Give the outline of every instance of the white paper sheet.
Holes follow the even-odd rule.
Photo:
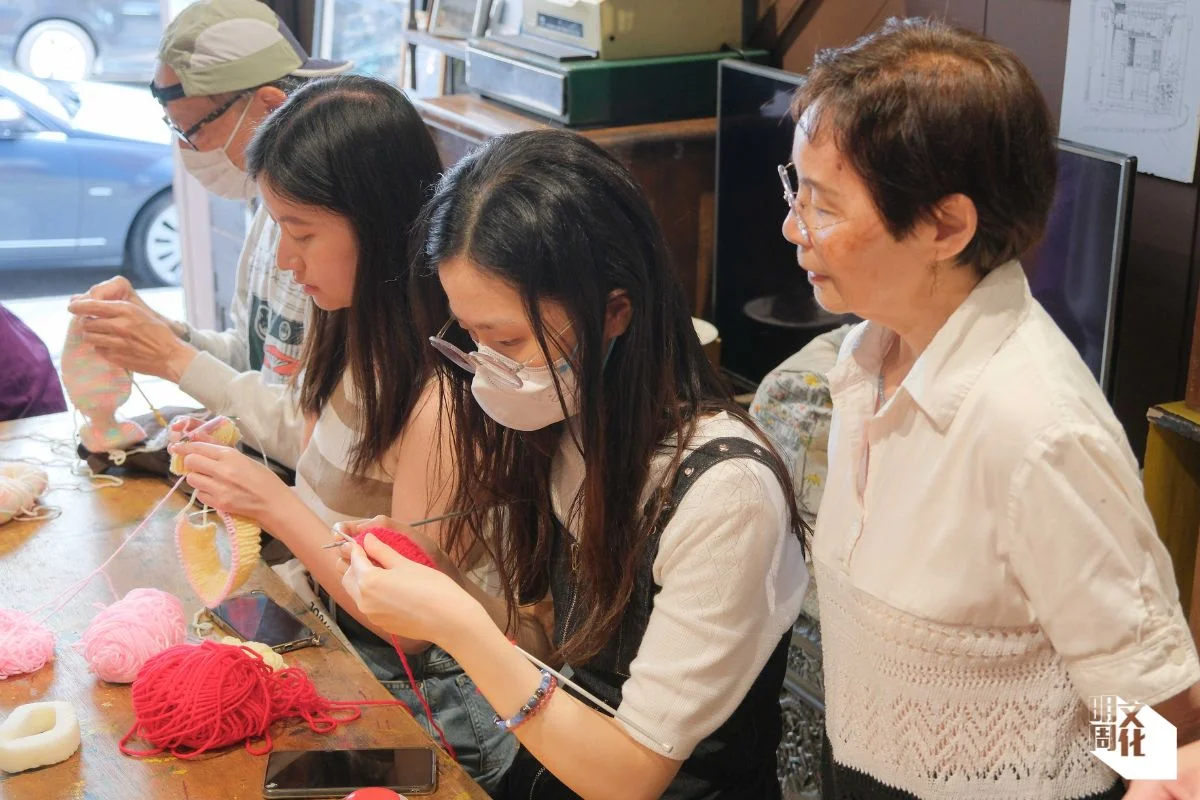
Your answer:
[[[1200,0],[1073,0],[1070,11],[1067,56],[1061,114],[1060,137],[1085,144],[1138,156],[1139,171],[1187,183],[1194,181],[1200,121]]]

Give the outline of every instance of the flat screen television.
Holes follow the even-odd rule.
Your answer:
[[[792,95],[802,79],[798,74],[742,62],[731,68],[721,61],[718,77],[718,124],[716,149],[714,286],[711,309],[722,340],[721,366],[740,390],[752,389],[769,371],[817,335],[842,323],[843,319],[823,311],[814,300],[812,290],[798,266],[795,247],[784,239],[780,230],[787,212],[776,167],[789,160],[794,127],[789,112]]]
[[[1054,203],[1042,241],[1021,258],[1034,295],[1078,350],[1111,401],[1112,395],[1120,303],[1127,249],[1134,181],[1137,170],[1135,157],[1060,140],[1058,144],[1058,181]]]
[[[831,316],[818,307],[796,261],[795,247],[782,237],[781,227],[787,212],[775,166],[789,160],[794,127],[789,112],[791,97],[802,78],[797,74],[729,59],[719,64],[713,317],[722,338],[722,366],[737,387],[750,390],[772,369],[818,334],[855,318]],[[1059,182],[1043,242],[1021,258],[1035,296],[1077,348],[1106,393],[1111,396],[1120,295],[1136,165],[1136,158],[1059,140]]]

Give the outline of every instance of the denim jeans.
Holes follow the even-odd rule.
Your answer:
[[[494,723],[494,711],[470,678],[450,655],[436,646],[431,646],[424,653],[409,655],[408,660],[421,691],[433,712],[434,718],[455,751],[459,765],[490,794],[495,790],[517,752],[518,742],[512,734],[500,730]],[[407,704],[416,719],[436,741],[440,741],[413,690],[395,651],[391,646],[373,635],[363,636],[343,625],[345,631],[373,673],[393,696]]]

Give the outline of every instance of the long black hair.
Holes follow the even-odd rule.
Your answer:
[[[357,391],[363,417],[349,467],[358,473],[381,458],[401,433],[421,393],[428,371],[422,352],[425,345],[408,311],[408,273],[413,255],[411,228],[440,171],[440,160],[430,134],[419,115],[401,91],[373,78],[351,75],[314,80],[299,89],[260,126],[247,150],[247,169],[252,178],[265,181],[275,193],[297,204],[319,207],[344,217],[352,226],[357,240],[358,263],[350,308],[328,311],[313,307],[302,357],[300,405],[307,414],[319,414],[348,370]]]
[[[674,441],[672,476],[700,417],[722,410],[754,427],[748,416],[737,406],[700,345],[659,225],[633,177],[604,150],[574,133],[546,130],[497,137],[447,171],[423,213],[424,263],[413,275],[425,330],[437,330],[445,320],[445,299],[435,273],[440,263],[459,256],[514,287],[522,298],[537,341],[546,353],[553,334],[539,312],[539,301],[554,300],[566,310],[579,345],[572,357],[578,380],[578,415],[569,428],[577,434],[587,468],[583,484],[569,511],[580,523],[578,608],[584,615],[577,634],[564,644],[557,656],[580,663],[596,654],[615,633],[630,599],[637,567],[667,495],[661,492],[647,513],[641,501],[654,455]],[[452,507],[479,507],[517,501],[504,510],[487,513],[450,525],[451,547],[467,547],[483,541],[493,556],[510,610],[510,629],[515,629],[517,605],[546,595],[553,519],[550,494],[551,461],[567,425],[530,433],[509,430],[492,421],[472,399],[469,374],[438,361],[449,392],[457,441],[458,497]],[[633,310],[628,329],[615,340],[606,363],[605,314],[611,293],[625,291]],[[806,533],[781,460],[773,453],[778,477],[791,511],[791,529],[804,542]]]

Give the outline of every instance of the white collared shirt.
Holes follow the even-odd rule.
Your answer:
[[[791,532],[785,491],[769,467],[749,459],[731,459],[712,466],[684,496],[661,534],[651,573],[658,590],[644,635],[623,687],[618,711],[643,729],[625,726],[628,735],[669,759],[684,760],[735,712],[799,611],[810,580],[799,539]],[[585,476],[585,463],[573,437],[565,434],[553,466],[551,496],[556,514],[573,536],[579,537],[579,519],[568,512]],[[758,438],[758,434],[741,421],[723,412],[700,420],[686,450],[693,450],[713,439],[723,437]],[[653,460],[642,498],[643,507],[667,477],[674,448],[664,447]]]
[[[1068,340],[1031,295],[1021,267],[1015,260],[989,273],[942,327],[891,398],[877,411],[879,365],[895,334],[866,322],[850,333],[829,379],[835,408],[829,444],[829,474],[814,537],[814,561],[821,611],[830,735],[836,760],[925,797],[967,791],[977,797],[1072,796],[1106,788],[1111,779],[1087,753],[1087,697],[1107,693],[1154,705],[1200,681],[1200,665],[1178,599],[1170,558],[1155,532],[1127,439],[1091,374]],[[1040,717],[1058,716],[1055,745],[1036,752],[1014,752],[981,743],[927,754],[909,726],[914,718],[939,719],[966,741],[965,726],[1045,725]],[[980,788],[979,766],[1010,776]],[[1011,778],[1009,767],[1051,779]]]

